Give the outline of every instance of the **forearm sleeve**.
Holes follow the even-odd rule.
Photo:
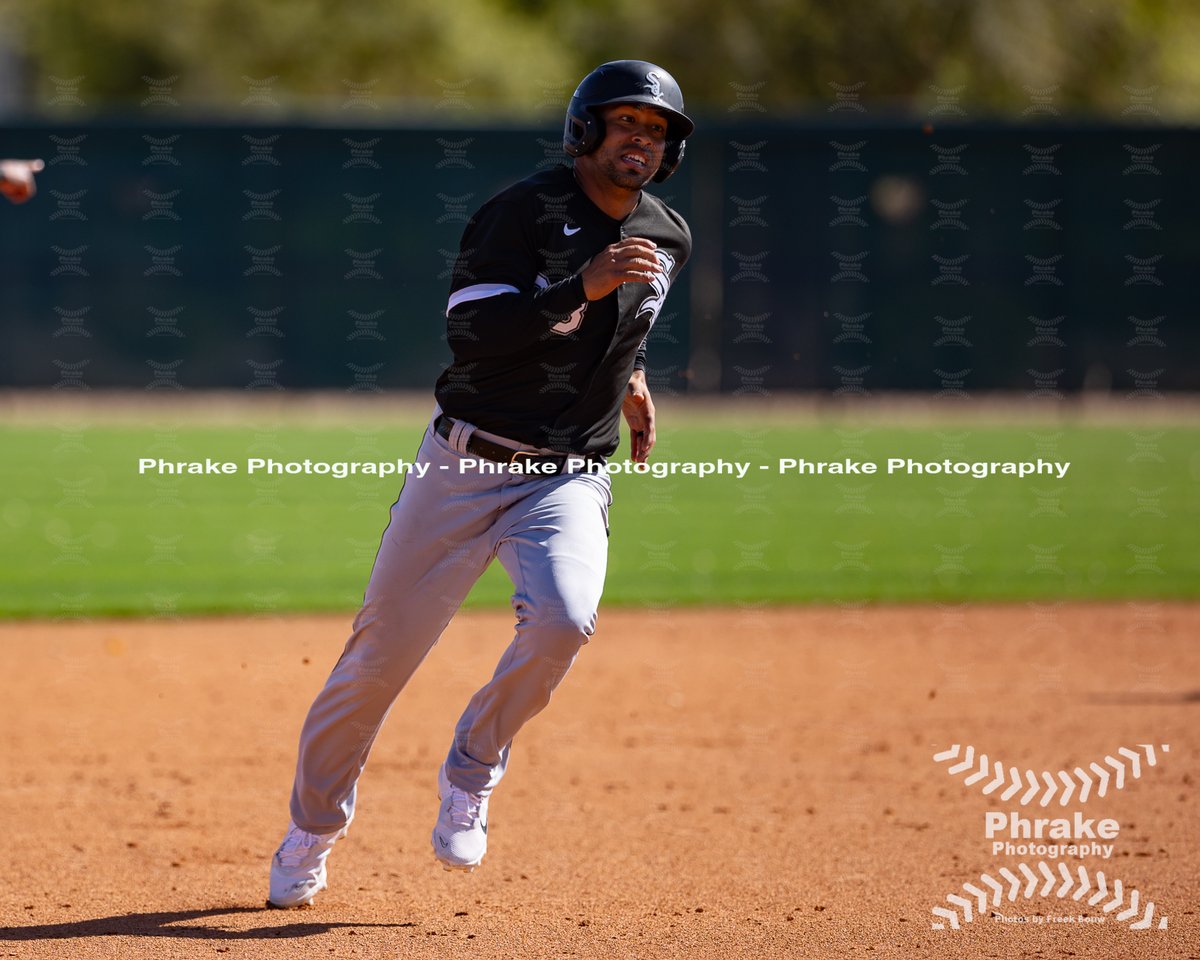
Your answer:
[[[484,357],[501,356],[518,352],[546,336],[554,325],[565,321],[586,302],[582,277],[576,274],[556,283],[532,290],[522,291],[510,286],[484,284],[465,288],[452,297],[447,313],[447,339],[457,358],[467,362]]]

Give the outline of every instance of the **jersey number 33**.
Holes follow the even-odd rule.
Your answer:
[[[669,290],[671,272],[675,265],[675,258],[665,251],[660,249],[654,252],[662,268],[662,273],[658,274],[649,282],[652,292],[642,302],[634,313],[637,318],[649,312],[650,327],[652,327],[664,303]],[[588,305],[585,301],[565,319],[549,328],[554,334],[568,335],[578,330],[583,321]],[[542,274],[536,278],[539,286],[548,286],[548,281]]]

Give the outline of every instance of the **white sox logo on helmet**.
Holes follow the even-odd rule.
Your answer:
[[[647,92],[655,99],[662,100],[663,96],[661,87],[660,78],[656,72],[652,71],[646,74],[647,84]]]

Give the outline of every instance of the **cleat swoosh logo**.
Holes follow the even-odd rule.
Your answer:
[[[439,835],[438,840],[442,848],[444,849],[448,848],[448,843],[444,838]]]

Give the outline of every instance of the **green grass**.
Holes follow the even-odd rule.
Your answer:
[[[1066,598],[1180,598],[1200,596],[1200,555],[1195,534],[1200,511],[1200,429],[1185,426],[979,425],[897,426],[781,422],[749,434],[687,418],[665,426],[655,460],[748,459],[755,464],[747,478],[615,477],[607,603],[656,605],[879,600],[909,601],[1010,600]],[[359,602],[397,480],[289,477],[266,482],[245,476],[139,477],[138,457],[235,460],[263,454],[282,459],[371,460],[413,456],[422,425],[410,419],[396,427],[171,427],[94,426],[73,431],[47,426],[0,427],[0,533],[0,617],[263,611],[351,610]],[[1040,447],[1044,458],[1072,461],[1066,479],[881,475],[861,477],[779,475],[777,458],[884,460],[891,455],[926,460],[1036,460]],[[474,606],[504,603],[511,587],[495,564],[467,601]]]

